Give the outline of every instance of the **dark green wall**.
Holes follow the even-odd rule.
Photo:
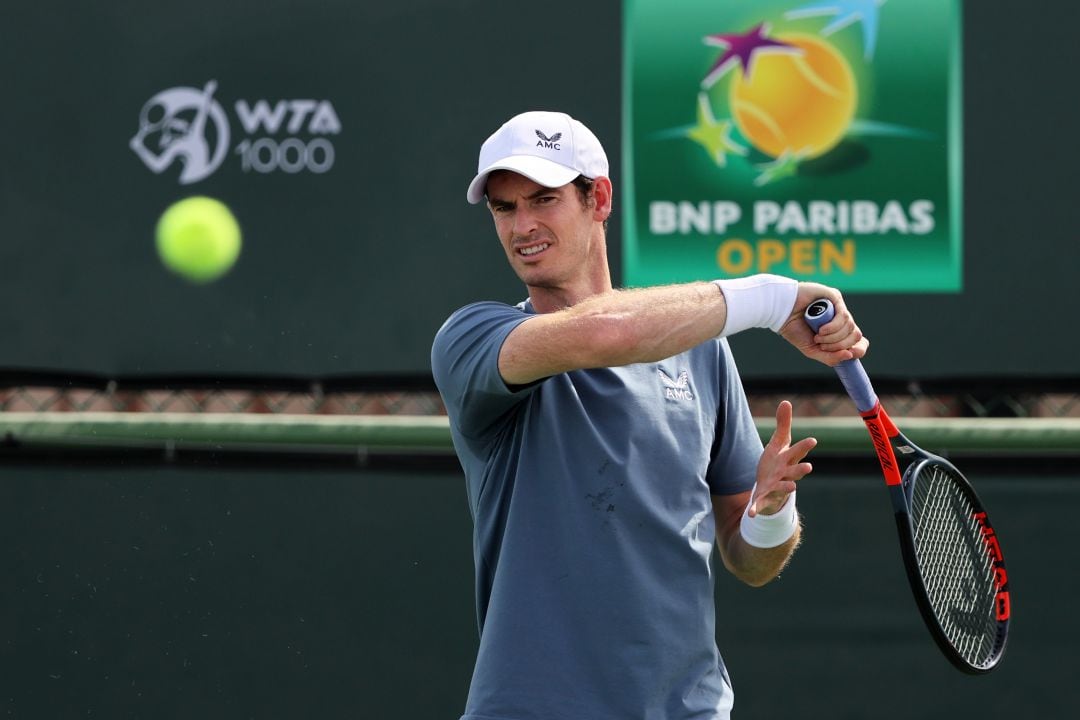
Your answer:
[[[88,467],[20,465],[9,460],[0,466],[0,552],[5,586],[0,598],[0,714],[16,718],[455,718],[461,713],[476,646],[470,528],[461,476],[454,472],[185,467],[132,463]],[[1080,510],[1080,483],[1063,475],[1024,477],[980,475],[976,485],[992,514],[1006,551],[1015,613],[1010,645],[1002,665],[989,677],[964,677],[942,658],[920,622],[899,559],[887,496],[869,456],[851,464],[822,463],[799,498],[806,525],[804,545],[781,580],[755,591],[720,573],[718,583],[719,642],[736,684],[736,718],[1064,718],[1071,711],[1072,649],[1080,640],[1080,626],[1070,605],[1080,586],[1061,558],[1071,539],[1066,519]]]
[[[7,11],[0,33],[5,109],[0,115],[0,267],[0,305],[6,340],[0,348],[0,371],[23,369],[141,377],[163,375],[429,376],[430,337],[453,308],[482,297],[515,302],[524,294],[498,249],[485,211],[463,202],[479,143],[508,116],[524,109],[563,108],[587,122],[607,144],[617,188],[623,180],[620,160],[621,2],[406,1],[391,3],[282,0],[259,4],[194,0],[178,7],[118,0],[93,4],[45,0]],[[1079,120],[1071,72],[1079,57],[1070,33],[1080,24],[1078,5],[1060,0],[1029,7],[999,0],[964,4],[965,290],[958,295],[852,297],[860,322],[874,341],[873,372],[902,377],[1076,375],[1076,341],[1064,328],[1080,254],[1072,195]],[[156,176],[129,149],[144,103],[164,88],[201,87],[211,79],[233,126],[229,152],[214,175],[191,185],[178,185],[179,165]],[[166,273],[155,256],[151,233],[156,219],[170,202],[191,193],[216,195],[235,209],[245,231],[245,249],[233,273],[215,284],[196,288]],[[260,100],[329,100],[341,122],[333,168],[324,174],[244,171],[234,148],[267,136],[281,144],[294,135],[306,143],[321,137],[308,131],[243,134],[233,104]],[[762,332],[737,339],[742,370],[749,377],[814,373],[815,369]],[[620,220],[610,228],[617,270]]]
[[[14,718],[449,718],[463,703],[476,643],[469,520],[460,479],[454,475],[117,467],[96,469],[3,467],[0,471],[0,544],[5,587],[0,599],[0,713]]]
[[[411,0],[386,4],[335,0],[278,0],[259,4],[194,0],[179,8],[115,0],[93,6],[47,0],[7,13],[0,29],[0,58],[10,70],[3,81],[6,111],[0,114],[0,218],[0,267],[6,268],[0,302],[9,340],[0,350],[0,367],[144,376],[153,374],[276,375],[429,375],[430,340],[451,310],[481,295],[517,302],[524,291],[505,265],[485,210],[464,202],[480,143],[511,114],[532,107],[564,107],[585,118],[619,155],[617,4],[556,2],[539,6],[489,1],[458,3]],[[213,175],[191,185],[179,185],[180,164],[157,176],[129,149],[145,102],[168,87],[202,87],[211,79],[232,131],[229,152]],[[261,100],[328,99],[340,120],[334,167],[324,174],[244,171],[234,149],[245,137],[233,104]],[[232,274],[208,286],[192,286],[166,272],[155,255],[152,228],[167,205],[189,194],[212,194],[231,206],[244,229],[244,250]],[[291,133],[255,133],[284,143]],[[304,143],[320,137],[302,130],[296,134]],[[608,28],[594,40],[592,27]]]

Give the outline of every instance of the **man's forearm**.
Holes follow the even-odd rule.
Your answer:
[[[590,298],[567,311],[576,318],[584,319],[587,326],[592,320],[613,330],[606,346],[598,343],[600,366],[613,366],[660,360],[685,351],[721,333],[727,319],[727,305],[724,295],[714,284],[701,282],[630,290],[617,290]]]
[[[754,587],[758,587],[766,584],[778,576],[793,555],[800,541],[801,535],[801,525],[796,530],[789,540],[778,546],[769,548],[759,548],[752,546],[745,541],[739,532],[734,532],[729,538],[721,555],[725,565],[729,571],[742,581]]]
[[[525,383],[561,372],[592,367],[612,367],[660,360],[682,352],[720,334],[727,318],[727,307],[723,293],[712,283],[701,282],[630,290],[615,290],[590,297],[565,310],[539,315],[518,326],[507,339],[500,354],[500,370],[507,383]]]

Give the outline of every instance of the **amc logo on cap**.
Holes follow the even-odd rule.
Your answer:
[[[549,137],[547,136],[541,131],[539,129],[535,130],[536,134],[540,139],[537,143],[537,147],[547,148],[548,149],[561,150],[561,147],[558,142],[562,136],[562,132],[558,132]]]

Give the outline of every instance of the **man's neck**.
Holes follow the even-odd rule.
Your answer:
[[[594,278],[587,279],[571,287],[545,287],[527,286],[531,303],[537,313],[546,313],[558,311],[572,306],[589,297],[613,290],[610,274],[605,264],[603,268],[603,273]]]

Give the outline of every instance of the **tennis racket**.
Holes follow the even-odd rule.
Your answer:
[[[1009,584],[1000,543],[987,514],[971,485],[957,468],[944,459],[920,449],[899,431],[879,402],[861,362],[854,358],[834,367],[842,383],[866,424],[892,500],[904,564],[913,594],[928,629],[945,656],[960,670],[974,675],[991,671],[1001,660],[1006,644],[1010,618]],[[831,301],[820,299],[809,305],[804,314],[806,323],[816,332],[835,315]]]

